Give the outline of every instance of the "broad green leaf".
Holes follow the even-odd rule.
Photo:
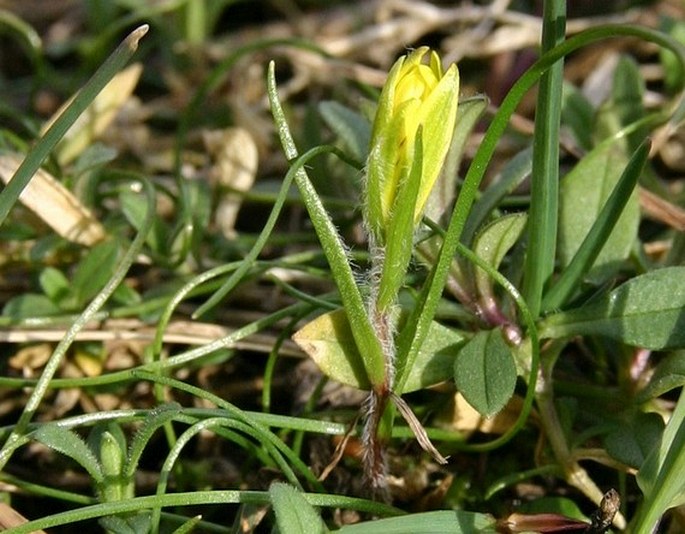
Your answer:
[[[602,143],[579,162],[570,173],[562,179],[560,190],[559,247],[559,259],[562,267],[568,266],[596,219],[619,179],[628,161],[620,142],[614,141]],[[633,194],[587,276],[590,281],[600,282],[614,274],[622,262],[627,258],[636,239],[640,215],[637,194]]]
[[[77,177],[86,172],[95,169],[103,167],[115,159],[118,154],[117,150],[109,146],[96,142],[86,148],[74,163],[73,168],[71,172],[73,176]]]
[[[644,413],[638,412],[629,420],[621,423],[604,438],[604,445],[607,453],[615,459],[631,467],[638,469],[642,466],[648,454],[658,443],[663,434],[664,428],[663,419],[659,415],[652,413]]]
[[[77,266],[71,283],[72,307],[80,308],[99,292],[114,273],[119,255],[120,249],[118,241],[114,239],[108,239],[92,248]]]
[[[438,511],[419,513],[343,526],[338,532],[342,534],[447,534],[496,534],[495,520],[489,515],[459,510],[454,511]]]
[[[269,492],[276,517],[277,526],[280,534],[294,534],[307,533],[315,534],[328,532],[328,530],[314,507],[293,487],[287,484],[278,482],[270,485]]]
[[[44,292],[52,301],[57,303],[69,292],[70,286],[70,282],[61,271],[52,267],[48,266],[40,273],[39,282]]]
[[[594,304],[552,315],[541,321],[539,325],[540,338],[556,338],[579,335],[602,335],[630,345],[656,350],[685,347],[685,267],[668,267],[649,272],[631,279],[612,291]]]
[[[506,253],[511,249],[521,236],[527,220],[527,214],[512,214],[498,218],[488,225],[476,236],[473,247],[475,254],[496,270],[497,270]],[[493,291],[493,281],[485,271],[476,267],[475,272],[476,285],[481,296],[487,298],[494,298]]]
[[[320,103],[318,107],[322,117],[326,123],[340,138],[350,151],[353,157],[359,161],[365,161],[367,156],[368,147],[370,142],[371,126],[368,120],[357,112],[334,101],[325,101]]]
[[[520,186],[526,178],[530,176],[532,169],[532,149],[528,147],[518,153],[504,165],[497,181],[488,187],[474,204],[468,216],[462,235],[461,241],[468,246],[472,243],[472,238],[483,223],[490,217],[492,212],[501,204],[502,200]]]
[[[635,188],[642,173],[649,154],[650,143],[646,142],[639,146],[631,157],[626,167],[623,171],[615,187],[607,199],[573,258],[553,285],[544,295],[541,308],[545,311],[560,308],[576,293],[583,280],[595,262],[603,247],[625,211],[626,206],[634,196]]]
[[[343,309],[339,309],[320,316],[307,324],[292,337],[295,341],[315,362],[324,374],[337,381],[361,389],[371,389],[363,369],[355,369],[353,365],[361,359],[351,334],[351,329]],[[453,362],[459,346],[464,343],[465,337],[460,333],[434,322],[431,326],[429,334],[411,370],[402,392],[396,392],[400,394],[418,390],[451,378]]]
[[[62,311],[52,300],[44,295],[27,293],[13,298],[8,301],[3,308],[3,315],[10,317],[13,320],[21,320],[33,317],[46,317],[60,314]]]
[[[645,117],[644,101],[645,83],[638,64],[632,57],[623,55],[619,60],[614,75],[614,81],[612,89],[612,105],[619,118],[621,127],[625,127]],[[644,126],[629,133],[626,137],[629,152],[632,153],[643,141],[649,133]]]
[[[520,513],[533,514],[552,513],[579,520],[588,520],[587,516],[582,511],[574,500],[566,497],[542,497],[529,502],[525,502],[515,510]]]
[[[56,424],[44,424],[34,434],[35,439],[50,448],[73,459],[86,470],[96,483],[100,484],[103,480],[103,475],[101,466],[93,453],[84,440],[73,431],[67,428],[63,428]]]
[[[593,147],[592,134],[594,123],[595,109],[578,88],[566,82],[563,87],[562,104],[562,127],[566,126],[570,128],[578,143],[584,150],[588,151]]]
[[[511,350],[504,340],[501,332],[497,329],[477,333],[458,353],[454,366],[454,378],[458,390],[473,408],[486,417],[491,417],[501,410],[513,395],[517,377],[516,368]]]
[[[676,351],[668,355],[658,364],[651,377],[649,383],[638,395],[637,402],[642,403],[654,398],[658,397],[674,389],[685,385],[685,351]]]

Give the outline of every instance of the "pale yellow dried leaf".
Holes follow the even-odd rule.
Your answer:
[[[4,530],[22,525],[29,521],[6,503],[0,503],[0,530]],[[46,534],[44,530],[35,530],[33,534]]]
[[[39,169],[22,192],[19,199],[24,205],[32,211],[57,233],[68,240],[86,246],[91,246],[103,239],[106,234],[104,228],[89,210],[64,186],[45,170]],[[20,157],[14,154],[2,154],[0,158],[0,177],[5,184],[9,182],[21,163]]]
[[[242,128],[233,127],[222,130],[208,131],[203,132],[204,144],[212,159],[212,166],[210,170],[210,180],[217,186],[224,191],[221,195],[215,214],[215,222],[217,226],[227,238],[235,237],[235,224],[242,202],[244,193],[248,192],[254,184],[258,165],[258,151],[256,143],[250,133]]]
[[[97,139],[112,122],[125,103],[130,97],[136,86],[142,72],[142,67],[141,63],[135,63],[115,75],[111,80],[73,124],[58,144],[55,150],[55,154],[60,164],[64,165],[73,161],[89,146]],[[46,123],[41,130],[41,135],[43,135],[75,97],[71,97]]]
[[[499,435],[503,434],[515,423],[522,408],[522,399],[517,396],[512,397],[503,410],[491,418],[485,418],[474,408],[470,405],[460,393],[456,393],[452,402],[442,411],[435,423],[442,428],[460,432],[469,435],[474,432]]]
[[[22,369],[25,374],[32,375],[34,371],[43,367],[47,362],[53,350],[52,345],[48,343],[37,343],[39,344],[30,345],[19,350],[12,356],[10,357],[8,362],[10,367],[17,370]]]

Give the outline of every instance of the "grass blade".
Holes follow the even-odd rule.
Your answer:
[[[139,40],[147,33],[149,25],[142,25],[131,33],[102,65],[75,97],[71,104],[64,111],[27,155],[17,170],[9,183],[0,193],[0,225],[2,225],[19,196],[45,159],[72,125],[113,77],[128,61],[137,49]]]
[[[541,77],[535,115],[535,127],[533,145],[533,158],[530,208],[528,230],[528,249],[526,254],[524,284],[523,292],[529,307],[534,316],[538,316],[544,285],[554,271],[558,218],[559,162],[559,135],[561,112],[563,73],[563,59],[558,59]],[[548,0],[543,3],[543,20],[542,51],[547,52],[564,40],[565,28],[565,0]]]

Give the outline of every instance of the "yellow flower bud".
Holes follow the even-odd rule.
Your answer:
[[[429,49],[423,47],[399,59],[391,70],[380,97],[372,133],[370,150],[367,164],[366,205],[365,215],[368,227],[380,244],[384,244],[397,209],[397,201],[401,196],[401,188],[415,186],[417,193],[413,200],[413,220],[415,225],[419,222],[429,195],[440,172],[454,132],[459,88],[459,74],[455,64],[443,73],[438,55],[431,50],[428,65],[422,61]],[[417,161],[415,145],[420,128],[422,132],[421,161]],[[410,176],[420,179],[420,184],[405,184]],[[421,169],[412,168],[420,163]]]
[[[459,75],[455,64],[443,73],[438,55],[431,51],[427,65],[422,60],[428,52],[428,47],[422,47],[397,61],[391,70],[381,93],[372,132],[367,166],[364,217],[372,242],[382,248],[382,268],[376,296],[377,309],[383,310],[395,302],[413,252],[413,237],[431,191],[440,173],[454,133],[458,101]]]

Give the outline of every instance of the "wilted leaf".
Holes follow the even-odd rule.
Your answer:
[[[91,246],[103,239],[106,234],[104,229],[91,212],[64,186],[45,170],[39,169],[21,193],[19,200],[61,236],[70,241],[87,246]],[[19,156],[12,154],[3,154],[0,158],[0,177],[5,183],[9,182],[21,163]]]
[[[229,128],[222,130],[203,132],[203,140],[206,148],[213,160],[213,164],[210,170],[210,179],[219,189],[219,201],[215,214],[215,222],[227,239],[236,237],[235,224],[243,199],[242,195],[251,189],[254,183],[257,171],[258,161],[258,151],[256,143],[248,131],[242,128]]]
[[[301,328],[293,337],[294,341],[312,358],[324,374],[339,382],[361,389],[369,389],[370,385],[361,362],[362,358],[354,342],[345,311],[341,309],[321,315]],[[453,364],[458,348],[466,340],[462,334],[434,322],[407,378],[403,391],[398,393],[406,393],[427,387],[451,378]]]

